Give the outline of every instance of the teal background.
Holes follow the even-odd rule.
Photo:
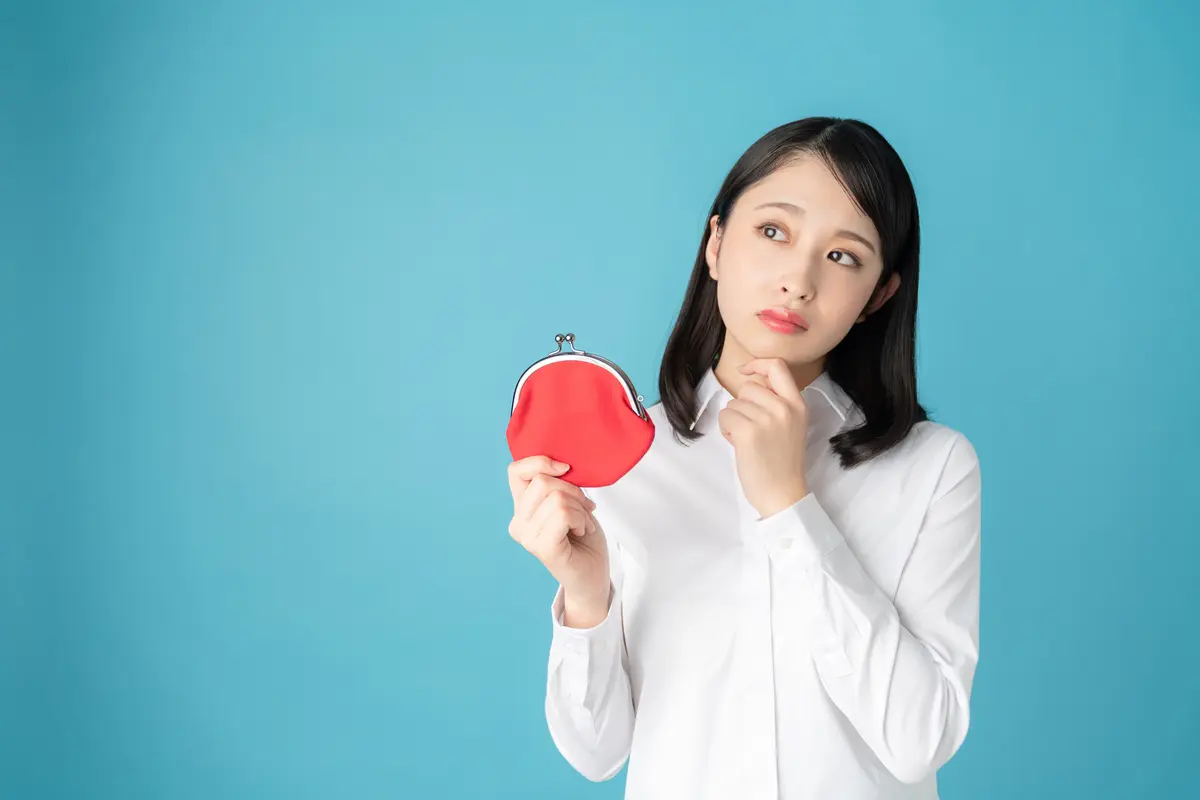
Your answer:
[[[513,381],[561,330],[622,364],[654,401],[658,364],[715,189],[743,149],[773,125],[815,113],[859,117],[879,127],[904,157],[917,186],[924,226],[919,347],[922,396],[937,418],[969,434],[985,471],[982,649],[967,743],[940,775],[943,798],[1200,797],[1200,682],[1196,412],[1199,407],[1197,242],[1198,14],[1186,3],[858,2],[746,5],[713,2],[665,3],[25,3],[0,10],[0,353],[4,359],[0,561],[0,796],[7,798],[619,798],[624,778],[597,787],[576,775],[552,747],[542,713],[552,579],[509,538],[504,427]]]

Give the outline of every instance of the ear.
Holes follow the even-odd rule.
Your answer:
[[[710,277],[714,280],[718,278],[716,269],[717,257],[719,253],[721,232],[718,216],[713,215],[709,222],[710,231],[705,253],[706,260],[709,270]]]
[[[856,322],[862,322],[866,320],[868,316],[876,312],[889,300],[893,297],[900,285],[900,277],[898,273],[893,273],[883,287],[877,290],[872,300]]]

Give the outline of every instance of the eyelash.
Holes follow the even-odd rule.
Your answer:
[[[846,254],[853,258],[855,263],[848,265],[843,264],[843,266],[849,266],[853,268],[857,268],[862,266],[862,261],[854,252],[841,248],[837,248],[830,252],[837,252]]]
[[[830,252],[843,253],[853,258],[855,263],[850,265],[842,265],[854,268],[862,267],[862,260],[855,252],[842,248],[836,248]],[[782,227],[776,223],[767,222],[760,225],[755,228],[769,241],[777,241],[766,236],[765,229],[770,228],[778,231],[782,231]]]

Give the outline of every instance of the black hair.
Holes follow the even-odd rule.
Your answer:
[[[690,428],[697,408],[696,387],[703,375],[718,360],[726,331],[718,309],[716,281],[710,276],[705,255],[711,232],[709,221],[715,215],[721,227],[746,189],[802,156],[820,157],[874,224],[881,240],[883,268],[877,290],[882,289],[895,272],[901,279],[895,295],[851,330],[826,358],[826,372],[861,409],[866,419],[860,426],[834,435],[830,441],[845,469],[878,456],[902,441],[914,425],[929,418],[917,398],[915,348],[919,255],[919,221],[917,203],[912,181],[898,154],[875,128],[859,120],[828,117],[811,117],[780,125],[751,145],[728,172],[705,220],[704,230],[681,309],[667,343],[657,383],[665,412],[679,442],[694,440],[703,434]]]

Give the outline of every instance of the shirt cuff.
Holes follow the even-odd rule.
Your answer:
[[[553,633],[550,651],[550,673],[559,672],[566,698],[573,704],[589,708],[596,703],[596,695],[606,683],[611,666],[622,643],[621,603],[620,594],[610,581],[610,602],[608,614],[603,621],[591,628],[574,628],[563,625],[563,590],[560,586],[551,605]]]
[[[809,492],[803,499],[769,517],[755,520],[750,523],[754,537],[765,546],[772,559],[778,562],[792,561],[807,569],[846,542],[843,536],[813,493]]]
[[[595,626],[590,628],[575,628],[565,626],[563,622],[564,608],[564,590],[560,584],[551,605],[551,616],[555,640],[586,642],[600,638],[610,633],[614,626],[619,627],[620,613],[620,596],[610,580],[610,602],[607,617]]]

